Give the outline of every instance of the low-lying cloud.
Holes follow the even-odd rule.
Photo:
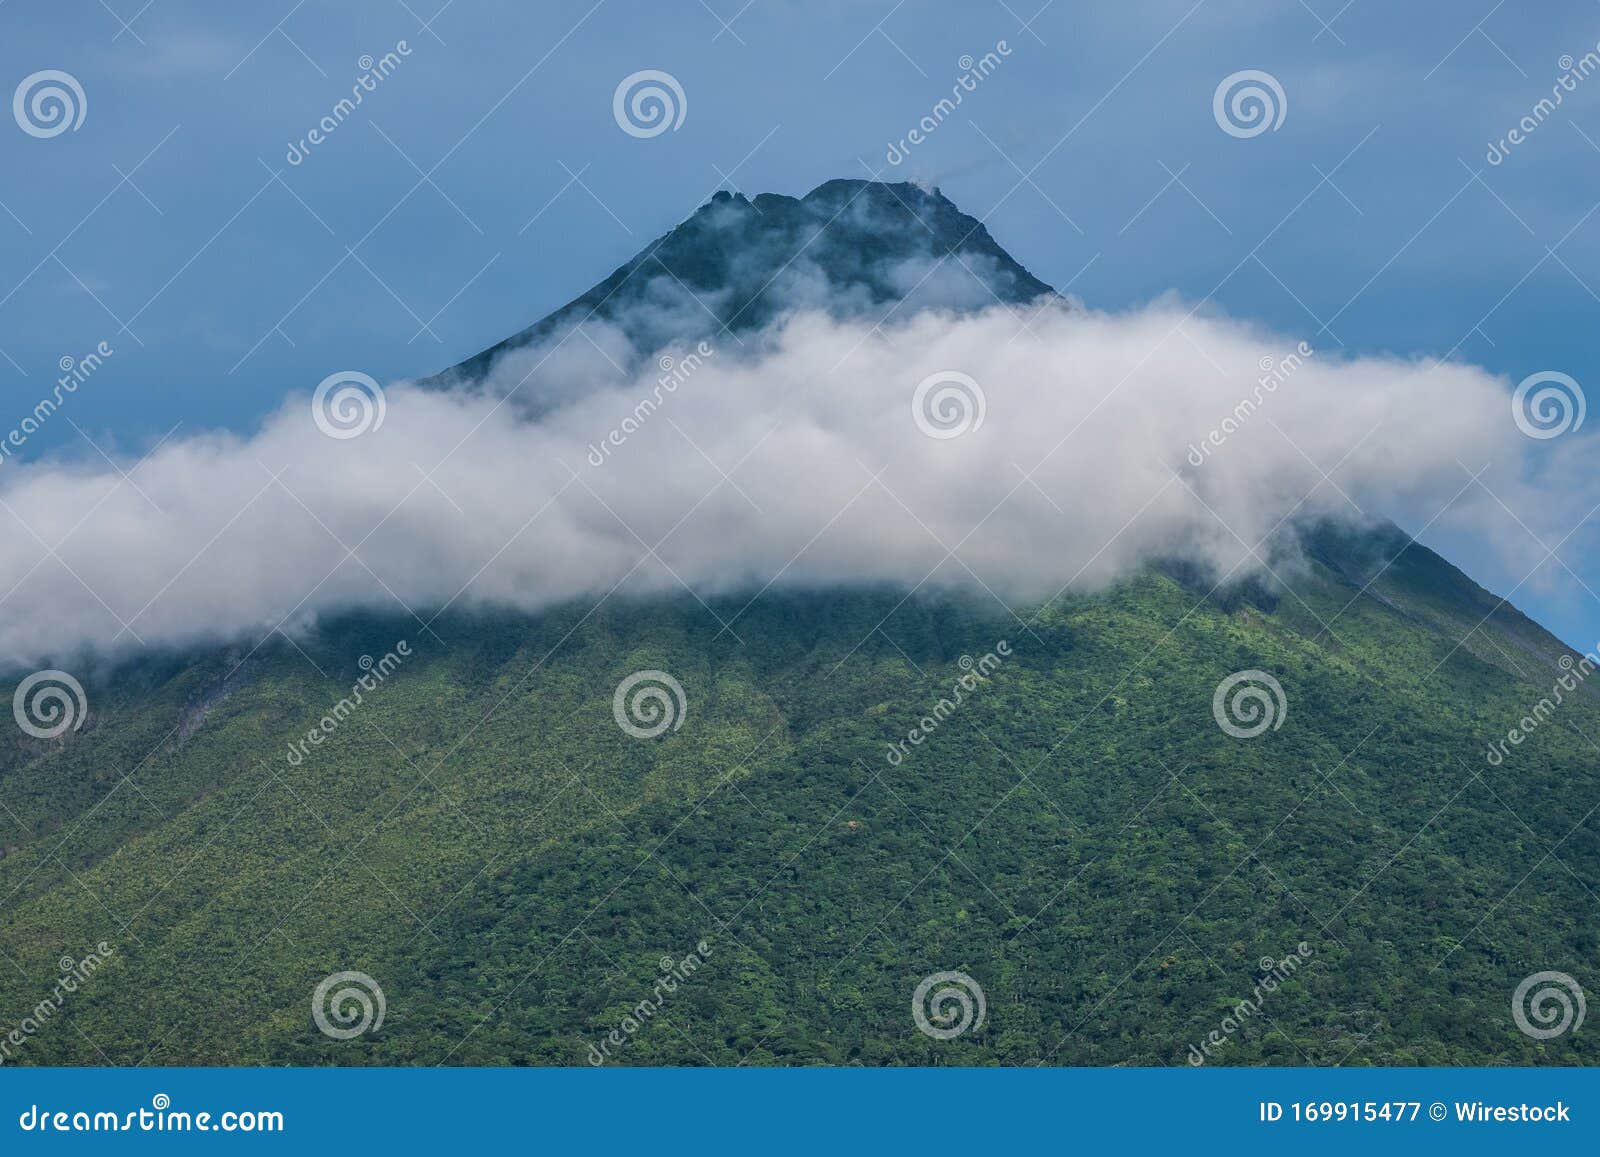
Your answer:
[[[1383,516],[1485,542],[1508,523],[1501,499],[1552,545],[1589,505],[1573,446],[1525,438],[1511,419],[1508,383],[1471,366],[1383,358],[1351,359],[1170,301],[1114,315],[1054,303],[1023,319],[1004,307],[967,315],[927,310],[875,326],[803,311],[760,333],[655,353],[636,376],[611,368],[613,334],[567,335],[560,350],[522,351],[471,391],[388,386],[382,424],[351,438],[328,437],[298,392],[252,436],[216,434],[165,443],[127,478],[95,464],[8,464],[0,470],[0,521],[10,525],[0,564],[0,659],[26,665],[75,654],[259,637],[353,607],[432,616],[442,607],[493,605],[535,610],[568,600],[691,589],[703,597],[780,587],[891,583],[907,589],[963,588],[1019,606],[1104,587],[1153,559],[1183,555],[1225,576],[1257,573],[1274,530],[1297,518]],[[1508,562],[1534,564],[1543,552],[1523,535],[1502,542]],[[563,401],[532,419],[513,400],[526,390]],[[578,392],[555,378],[583,375]]]

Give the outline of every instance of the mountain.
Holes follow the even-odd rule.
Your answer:
[[[1313,523],[1286,530],[1284,580],[1223,585],[1176,557],[1105,592],[1017,608],[875,588],[583,603],[536,614],[447,611],[423,631],[412,617],[349,613],[300,636],[130,660],[87,679],[84,725],[50,740],[10,730],[0,751],[0,1035],[5,1063],[44,1064],[1151,1064],[1242,1064],[1578,1064],[1597,1060],[1592,1031],[1537,1038],[1516,1027],[1511,994],[1530,973],[1584,973],[1600,945],[1592,916],[1600,875],[1593,664],[1395,527]],[[730,327],[781,304],[763,287],[796,251],[864,309],[895,308],[873,246],[925,267],[956,253],[1013,305],[1048,291],[937,193],[836,181],[803,198],[718,199],[655,246]],[[648,253],[576,302],[464,366],[482,366],[661,280],[628,278]],[[957,972],[974,1008],[969,1029],[947,1040],[920,1030],[911,1006],[921,984]],[[351,1038],[315,994],[366,983],[369,1025]],[[853,223],[855,207],[902,223],[880,239]],[[633,701],[626,686],[641,672],[660,697]]]
[[[725,190],[586,293],[518,333],[427,380],[440,388],[483,378],[501,357],[555,339],[585,322],[617,325],[642,355],[670,342],[759,330],[787,308],[801,303],[860,315],[928,305],[985,306],[996,302],[1019,307],[1054,291],[1022,267],[993,240],[983,223],[963,213],[941,193],[910,183],[893,184],[840,179],[827,182],[800,199],[765,192],[752,199]]]

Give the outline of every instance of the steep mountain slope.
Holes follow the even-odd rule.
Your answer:
[[[1535,1040],[1512,1022],[1511,991],[1531,972],[1585,973],[1600,946],[1591,913],[1600,887],[1600,713],[1586,660],[1394,527],[1325,524],[1284,530],[1282,580],[1224,584],[1176,558],[1095,597],[1063,595],[1033,608],[864,588],[569,605],[539,615],[448,612],[425,626],[408,616],[344,615],[311,634],[123,663],[88,678],[86,724],[50,740],[9,729],[0,740],[0,1031],[5,1063],[650,1064],[1183,1064],[1216,1031],[1208,1063],[1592,1063],[1592,1032]],[[463,365],[472,374],[593,315],[625,328],[641,352],[678,311],[636,308],[681,282],[702,322],[744,326],[789,300],[772,289],[813,258],[810,287],[841,309],[892,310],[911,288],[883,270],[977,272],[982,300],[1022,304],[1047,290],[937,193],[836,181],[803,198],[720,199],[656,244],[671,277],[648,275],[649,252],[556,315]],[[984,992],[984,1021],[949,1041],[920,1032],[909,1005],[926,976],[960,971]],[[363,972],[383,990],[383,1024],[346,1040],[318,1028],[312,995],[327,977]],[[683,689],[659,735],[615,697],[635,672],[666,673]],[[1282,688],[1260,733],[1213,697],[1236,672],[1262,672]],[[1237,1012],[1270,966],[1300,961],[1248,1016]],[[53,985],[93,952],[105,961],[54,1006]],[[1535,708],[1563,675],[1573,686],[1552,711]],[[1526,738],[1487,755],[1515,726]]]
[[[1020,306],[1052,291],[996,244],[982,223],[964,213],[940,193],[909,183],[892,184],[844,179],[827,182],[800,199],[774,194],[744,195],[723,192],[593,288],[544,319],[427,381],[442,388],[483,378],[505,355],[554,339],[581,323],[618,326],[638,351],[646,355],[669,341],[683,342],[729,330],[737,333],[758,330],[785,309],[802,304],[860,315],[932,305],[976,307],[999,303]]]
[[[1530,971],[1578,968],[1598,947],[1587,907],[1600,883],[1594,747],[1600,708],[1575,698],[1497,768],[1484,762],[1486,743],[1526,714],[1560,669],[1517,645],[1529,627],[1503,607],[1488,618],[1438,579],[1448,565],[1414,544],[1367,591],[1315,560],[1270,611],[1197,592],[1154,570],[1102,599],[1061,599],[1023,623],[991,610],[865,591],[700,605],[690,600],[523,618],[446,618],[357,710],[295,766],[286,753],[361,673],[352,656],[391,653],[407,623],[352,618],[301,644],[265,646],[224,684],[233,656],[128,672],[92,690],[93,725],[63,741],[15,743],[6,755],[7,855],[0,863],[0,942],[15,966],[0,976],[0,1005],[22,1018],[47,991],[55,961],[106,940],[115,955],[17,1054],[17,1062],[581,1063],[661,977],[657,960],[709,948],[706,964],[614,1058],[619,1063],[1180,1063],[1258,980],[1257,962],[1309,947],[1310,961],[1216,1057],[1216,1062],[1449,1063],[1593,1059],[1584,1033],[1537,1044],[1510,1023],[1509,992]],[[943,969],[969,973],[987,992],[987,1026],[948,1043],[918,1033],[906,1007],[920,978]],[[310,1019],[310,994],[322,977],[349,968],[369,973],[387,994],[383,1029],[346,1043],[325,1038]],[[612,719],[612,689],[633,670],[671,671],[686,691],[683,726],[651,741],[626,736]],[[1246,667],[1274,673],[1288,702],[1282,726],[1250,740],[1224,734],[1210,713],[1217,682]],[[886,755],[1000,639],[1012,652],[899,762]],[[180,725],[210,701],[192,735]]]

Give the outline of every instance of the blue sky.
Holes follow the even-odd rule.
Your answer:
[[[136,454],[172,430],[250,429],[290,391],[308,391],[330,371],[356,365],[379,379],[428,373],[460,360],[578,295],[722,187],[800,194],[837,175],[932,179],[1038,276],[1095,307],[1123,308],[1171,291],[1334,349],[1471,360],[1509,379],[1554,369],[1588,384],[1600,297],[1600,76],[1583,80],[1497,165],[1484,157],[1600,38],[1600,5],[1583,0],[1539,5],[1538,20],[1492,1],[1390,5],[1364,0],[1145,2],[1112,6],[989,0],[970,3],[718,0],[691,3],[281,0],[228,8],[169,0],[9,0],[0,7],[0,71],[7,91],[44,68],[70,72],[86,95],[81,127],[43,140],[4,123],[0,158],[0,414],[26,414],[57,377],[57,363],[108,341],[116,354],[74,400],[71,423],[51,423],[16,456],[64,455]],[[642,68],[671,72],[687,97],[682,127],[645,140],[621,132],[611,114],[617,82]],[[1245,140],[1219,130],[1211,100],[1221,78],[1245,68],[1272,73],[1286,94],[1282,125]],[[1515,601],[1576,644],[1600,639],[1600,604],[1555,563]],[[964,56],[982,56],[1004,40],[1010,55],[902,165],[884,155],[953,86]],[[356,83],[363,55],[380,57],[405,41],[409,54],[301,164],[284,156]],[[1592,545],[1580,533],[1560,554],[1572,572],[1591,574]],[[1473,568],[1469,571],[1502,591],[1521,578]]]

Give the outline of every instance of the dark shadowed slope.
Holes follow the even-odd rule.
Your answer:
[[[730,330],[745,334],[766,325],[782,310],[803,304],[855,314],[938,305],[970,309],[994,304],[1021,305],[1052,291],[998,246],[982,223],[962,212],[940,192],[909,183],[892,184],[842,179],[827,182],[802,198],[763,193],[750,200],[739,194],[721,193],[586,293],[535,324],[428,380],[442,387],[483,378],[503,355],[556,338],[583,322],[619,325],[637,352],[647,354],[665,344]]]

